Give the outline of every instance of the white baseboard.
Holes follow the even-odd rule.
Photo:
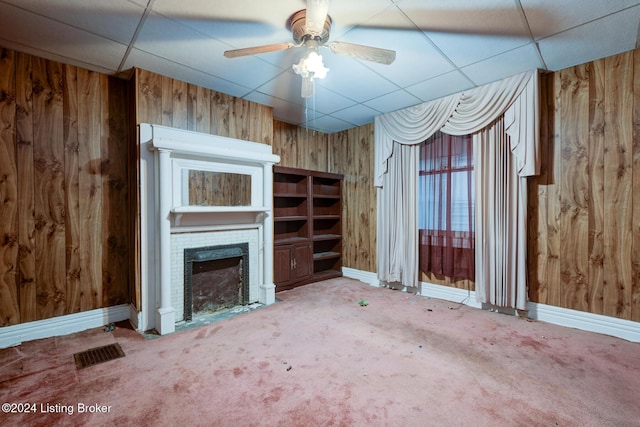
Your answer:
[[[342,272],[345,277],[353,278],[354,279],[359,280],[372,286],[380,287],[380,281],[377,277],[377,274],[375,273],[354,269],[346,267],[342,267]]]
[[[433,284],[425,282],[421,282],[421,295],[426,297],[442,299],[444,300],[462,304],[476,308],[482,308],[482,304],[476,301],[475,291],[471,291],[447,286]]]
[[[528,314],[530,318],[549,323],[603,334],[613,336],[634,342],[640,342],[640,322],[635,322],[617,318],[574,310],[542,304],[530,302],[527,304]]]
[[[627,320],[553,306],[537,303],[527,302],[528,318],[557,325],[618,337],[633,342],[640,342],[640,323]],[[475,292],[451,287],[421,282],[421,295],[426,297],[435,298],[458,303],[462,303],[469,306],[482,309],[483,305],[475,300]],[[380,283],[376,273],[362,271],[343,267],[344,276],[356,279],[369,284],[379,287]]]
[[[131,314],[135,311],[131,309],[129,303],[116,306],[83,312],[9,326],[0,328],[0,348],[4,348],[18,345],[23,342],[33,340],[69,334],[103,326],[111,323],[130,319]]]

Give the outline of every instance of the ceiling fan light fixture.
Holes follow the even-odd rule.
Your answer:
[[[317,78],[321,79],[325,77],[329,69],[324,66],[323,59],[314,47],[310,47],[306,55],[300,59],[300,61],[292,66],[294,72],[302,77],[302,89],[301,96],[305,98],[313,96],[314,92],[314,79]]]

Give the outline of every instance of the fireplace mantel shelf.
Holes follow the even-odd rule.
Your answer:
[[[222,206],[180,206],[172,208],[172,212],[177,214],[192,213],[244,213],[242,212],[251,213],[255,213],[266,212],[270,210],[269,208],[265,207],[243,206],[232,207],[228,206],[220,207]]]
[[[261,221],[264,216],[267,216],[271,209],[267,207],[259,206],[181,206],[170,209],[174,217],[174,225],[178,227],[182,225],[195,225],[199,223],[199,219],[206,220],[205,222],[209,224],[231,224],[236,222],[243,223],[257,223]]]

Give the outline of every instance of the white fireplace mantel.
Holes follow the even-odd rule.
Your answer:
[[[259,253],[253,255],[259,257],[260,275],[258,302],[267,305],[275,302],[275,287],[273,283],[273,265],[272,166],[280,160],[269,145],[149,124],[140,124],[139,131],[141,149],[140,158],[142,245],[142,310],[139,320],[139,328],[143,330],[154,329],[162,335],[173,332],[176,326],[175,309],[171,302],[171,270],[172,266],[170,250],[172,233],[181,233],[196,230],[221,230],[255,228],[259,230],[261,243]],[[188,169],[245,174],[251,176],[251,203],[247,206],[190,206],[186,201],[183,171]]]

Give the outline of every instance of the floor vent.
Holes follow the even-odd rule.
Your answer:
[[[87,350],[82,352],[76,353],[74,355],[75,362],[77,369],[81,369],[98,364],[119,358],[124,357],[125,355],[119,344],[117,343]]]

